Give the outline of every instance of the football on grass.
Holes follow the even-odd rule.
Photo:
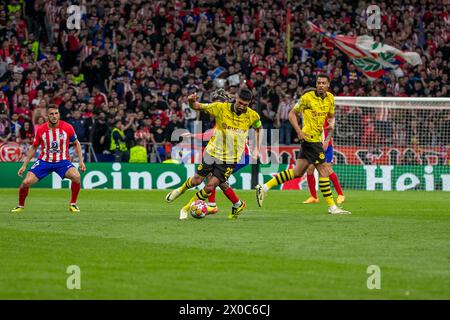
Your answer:
[[[192,217],[196,218],[197,219],[204,218],[207,214],[208,210],[206,202],[201,200],[195,200],[191,205],[189,210]]]

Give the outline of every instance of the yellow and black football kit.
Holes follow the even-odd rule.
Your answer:
[[[325,156],[322,144],[322,134],[324,121],[328,114],[334,114],[334,96],[328,92],[324,98],[319,97],[315,91],[309,91],[303,95],[294,107],[294,111],[303,115],[303,126],[302,130],[305,134],[305,140],[301,142],[301,149],[299,159],[305,159],[312,164],[317,165],[325,162]],[[293,169],[288,169],[280,173],[265,184],[269,190],[270,189],[295,178]],[[319,177],[319,187],[328,206],[332,208],[335,206],[330,186],[329,177]],[[257,198],[260,199],[262,186],[257,189]]]
[[[334,97],[332,93],[327,92],[325,97],[321,98],[315,91],[309,91],[303,95],[294,107],[294,111],[298,113],[302,113],[303,119],[303,126],[302,130],[305,134],[305,140],[301,142],[301,149],[299,158],[306,159],[309,163],[316,164],[320,164],[325,162],[325,156],[322,144],[322,137],[323,125],[328,114],[334,114]]]
[[[248,136],[248,130],[251,128],[259,129],[262,125],[258,113],[248,107],[245,113],[238,114],[233,111],[233,103],[225,102],[215,102],[210,104],[202,104],[202,110],[210,114],[215,118],[215,123],[214,134],[206,146],[202,164],[198,166],[197,173],[204,177],[211,173],[218,178],[221,182],[225,182],[231,174],[238,161],[240,160],[245,148],[246,140]]]

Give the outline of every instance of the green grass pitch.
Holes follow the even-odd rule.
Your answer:
[[[185,195],[171,205],[164,202],[165,191],[145,191],[81,190],[79,202],[82,213],[75,215],[67,211],[69,190],[31,189],[25,213],[13,216],[8,212],[17,202],[17,190],[0,189],[0,299],[307,299],[450,299],[450,195],[443,192],[376,192],[348,191],[345,208],[353,212],[351,216],[328,216],[323,199],[319,204],[309,205],[300,204],[308,194],[304,191],[273,191],[267,196],[264,208],[257,208],[254,191],[236,191],[247,203],[247,209],[239,219],[231,221],[226,218],[231,207],[222,194],[218,193],[219,214],[199,220],[178,221],[179,207],[191,196]],[[68,290],[66,270],[72,264],[81,268],[81,290]],[[369,265],[378,265],[381,271],[381,289],[368,290],[367,284]]]

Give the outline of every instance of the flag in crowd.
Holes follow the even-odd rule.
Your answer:
[[[367,35],[357,36],[336,35],[308,21],[308,23],[313,32],[319,33],[328,40],[349,57],[354,65],[358,68],[370,79],[375,79],[381,77],[388,71],[400,68],[406,63],[413,65],[421,64],[421,59],[419,54],[414,52],[408,52],[402,51],[392,46],[374,41],[373,37]]]

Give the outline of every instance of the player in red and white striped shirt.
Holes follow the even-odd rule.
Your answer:
[[[69,145],[71,141],[74,145],[79,161],[79,169],[83,172],[86,170],[80,144],[78,140],[73,127],[66,122],[60,120],[60,116],[58,108],[54,105],[49,105],[47,108],[48,121],[37,128],[34,140],[23,164],[19,170],[17,175],[22,176],[28,164],[38,148],[41,147],[41,152],[39,158],[28,172],[19,189],[19,205],[10,211],[14,213],[18,213],[24,210],[25,200],[32,185],[55,171],[62,179],[66,178],[71,180],[71,198],[69,208],[70,212],[78,212],[80,211],[76,203],[79,192],[81,188],[81,180],[79,172],[70,161],[69,154]]]

